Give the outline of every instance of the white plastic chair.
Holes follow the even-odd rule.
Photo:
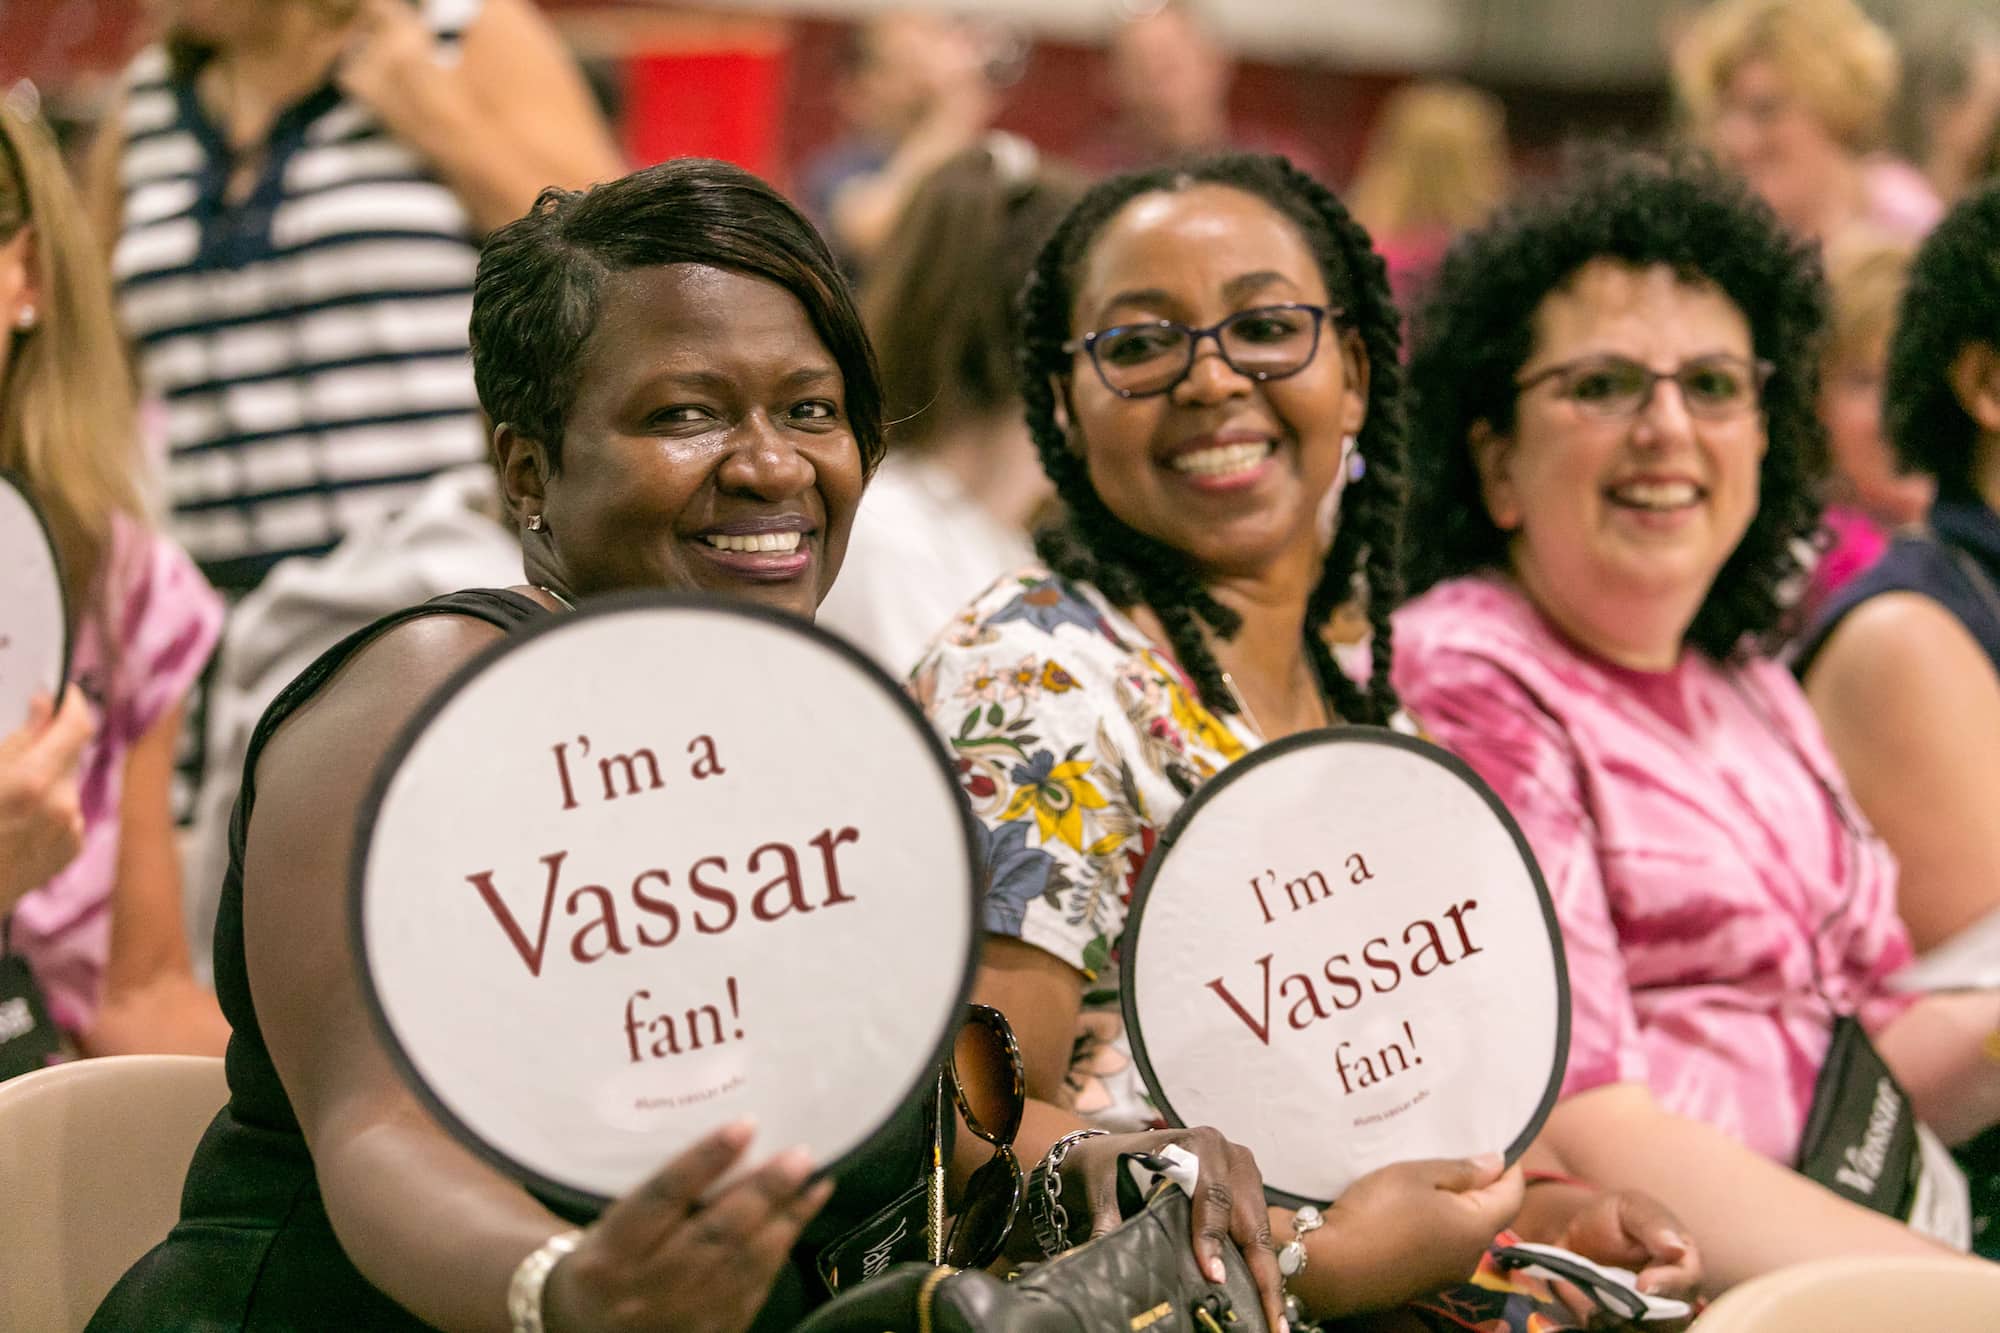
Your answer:
[[[1883,1333],[1890,1330],[1929,1333],[1992,1333],[2000,1328],[2000,1265],[1942,1255],[1935,1257],[1863,1258],[1820,1260],[1789,1267],[1739,1285],[1714,1302],[1693,1326],[1695,1333]]]
[[[136,1259],[165,1236],[178,1217],[182,1185],[194,1147],[227,1096],[222,1059],[212,1057],[147,1055],[78,1060],[0,1083],[0,1329],[55,1333],[81,1329],[111,1286]]]

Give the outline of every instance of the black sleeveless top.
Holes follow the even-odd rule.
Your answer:
[[[1802,680],[1835,628],[1850,612],[1869,599],[1894,590],[1920,593],[1939,603],[1963,624],[2000,672],[2000,562],[2000,516],[1975,497],[1939,497],[1929,514],[1928,529],[1898,533],[1880,559],[1834,594],[1800,644],[1793,661],[1794,671]]]
[[[510,631],[550,612],[528,597],[508,591],[478,590],[450,594],[382,618],[330,648],[280,694],[260,720],[251,740],[229,834],[230,855],[215,930],[214,977],[219,1004],[233,1029],[225,1060],[230,1099],[206,1131],[190,1166],[177,1227],[122,1278],[93,1317],[89,1330],[420,1330],[427,1327],[369,1283],[344,1255],[325,1210],[308,1149],[259,1029],[249,983],[243,937],[243,866],[260,752],[285,720],[318,693],[339,668],[382,632],[411,619],[432,614],[466,615]],[[819,1248],[892,1200],[920,1178],[923,1153],[921,1102],[913,1104],[837,1175],[837,1194],[807,1231],[753,1327],[758,1333],[792,1328],[825,1294],[810,1260]]]

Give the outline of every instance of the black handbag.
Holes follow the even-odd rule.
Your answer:
[[[1227,1281],[1214,1285],[1199,1272],[1193,1251],[1190,1201],[1176,1184],[1162,1182],[1137,1212],[1110,1231],[1004,1282],[985,1272],[912,1264],[901,1265],[834,1299],[799,1326],[802,1333],[1100,1333],[1107,1329],[1155,1333],[1268,1333],[1258,1290],[1241,1253],[1226,1239],[1222,1246]]]

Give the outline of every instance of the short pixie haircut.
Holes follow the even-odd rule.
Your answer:
[[[1893,447],[1907,469],[1936,476],[1941,494],[1967,499],[1978,494],[1975,473],[1979,428],[1961,404],[1947,377],[1952,363],[1965,346],[1981,341],[2000,350],[2000,183],[1992,184],[1960,201],[1918,249],[1888,352],[1884,409],[1885,424]]]
[[[1698,127],[1711,122],[1724,89],[1742,66],[1760,58],[1772,61],[1794,93],[1838,142],[1857,152],[1879,144],[1900,88],[1901,60],[1894,39],[1850,0],[1719,0],[1697,15],[1676,55],[1674,73],[1678,94]]]
[[[1824,293],[1815,253],[1785,231],[1767,207],[1706,160],[1618,155],[1585,162],[1564,186],[1509,209],[1455,244],[1444,261],[1421,319],[1411,364],[1410,474],[1412,487],[1405,576],[1413,595],[1446,579],[1508,565],[1508,538],[1487,513],[1468,438],[1480,422],[1502,436],[1514,430],[1518,374],[1535,350],[1537,314],[1545,298],[1564,289],[1583,266],[1601,258],[1641,268],[1665,265],[1689,284],[1713,286],[1727,296],[1749,322],[1754,355],[1774,368],[1761,396],[1769,443],[1760,474],[1761,506],[1689,627],[1689,642],[1716,660],[1771,645],[1781,626],[1788,597],[1803,571],[1801,547],[1818,529],[1811,467],[1824,448],[1815,406]]]
[[[882,392],[876,360],[844,278],[823,238],[797,209],[762,180],[732,164],[686,157],[663,163],[581,192],[546,188],[527,215],[492,232],[482,249],[474,285],[470,335],[475,385],[486,416],[544,444],[552,467],[559,468],[566,421],[574,402],[578,362],[601,313],[604,279],[613,272],[682,263],[706,265],[768,280],[797,297],[842,374],[846,415],[866,469],[872,471],[884,452]]]

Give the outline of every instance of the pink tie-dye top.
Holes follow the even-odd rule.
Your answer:
[[[97,710],[97,728],[80,761],[80,798],[86,828],[80,853],[63,872],[19,901],[12,918],[11,949],[28,960],[44,992],[56,1025],[72,1034],[87,1031],[96,1014],[110,942],[110,903],[117,870],[124,761],[135,743],[185,697],[216,643],[223,617],[223,603],[177,546],[135,522],[119,519],[100,585],[109,603],[84,609],[73,646],[70,676]],[[107,629],[117,638],[116,652],[107,652]]]
[[[1830,1038],[1831,1005],[1856,1012],[1871,1031],[1903,1011],[1910,999],[1889,992],[1886,979],[1912,955],[1895,907],[1895,863],[1854,806],[1799,689],[1786,671],[1766,660],[1725,668],[1690,650],[1674,670],[1650,674],[1613,667],[1559,638],[1509,580],[1474,576],[1440,585],[1396,614],[1395,679],[1403,701],[1435,739],[1457,752],[1495,789],[1520,823],[1540,863],[1563,927],[1572,992],[1572,1039],[1564,1095],[1619,1081],[1644,1082],[1668,1110],[1709,1123],[1778,1161],[1792,1162]]]

